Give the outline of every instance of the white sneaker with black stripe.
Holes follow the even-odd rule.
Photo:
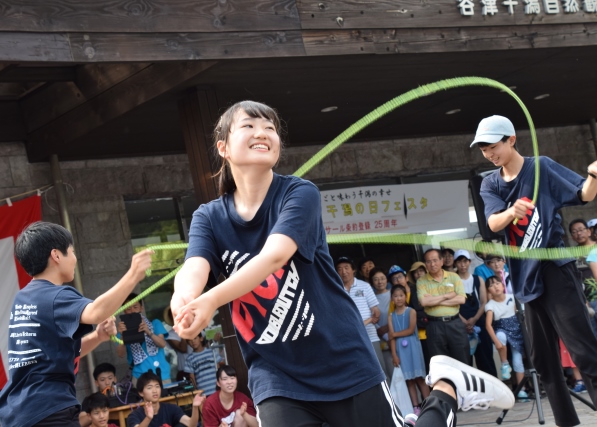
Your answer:
[[[514,396],[510,389],[501,381],[497,378],[447,356],[433,356],[430,362],[430,371],[426,378],[426,383],[432,388],[439,380],[449,380],[455,385],[456,389],[458,407],[464,411],[472,409],[487,409],[490,407],[495,407],[503,409],[508,409],[512,408],[515,402]]]

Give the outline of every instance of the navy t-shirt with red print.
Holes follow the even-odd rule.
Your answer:
[[[505,232],[507,244],[519,247],[521,252],[535,248],[564,248],[562,220],[557,211],[563,207],[583,204],[579,195],[585,180],[584,178],[547,157],[541,156],[540,164],[539,192],[536,203],[535,209],[527,211],[527,215],[516,224],[510,223]],[[533,196],[535,177],[535,158],[525,157],[522,169],[514,180],[507,182],[501,177],[499,170],[485,177],[482,183],[480,193],[484,201],[486,218],[507,209],[519,199],[531,200]],[[510,262],[512,277],[512,284],[515,295],[520,302],[525,303],[536,299],[543,293],[542,266],[541,261],[532,259],[517,259],[512,258]],[[573,257],[551,261],[560,266],[573,261]]]
[[[299,249],[280,270],[271,275],[253,291],[230,303],[232,318],[243,355],[249,370],[249,385],[255,404],[275,395],[305,401],[333,401],[351,397],[381,383],[385,378],[374,352],[357,308],[345,290],[329,253],[321,213],[320,195],[316,185],[296,177],[275,174],[264,201],[252,220],[244,221],[236,211],[232,194],[228,194],[200,207],[193,215],[187,258],[199,256],[207,260],[215,277],[221,273],[229,277],[260,252],[270,234],[281,234],[292,238]]]
[[[181,418],[185,415],[182,409],[178,406],[174,404],[162,403],[159,408],[158,413],[154,415],[148,427],[176,427],[179,423]],[[130,413],[127,419],[127,426],[134,427],[140,424],[146,418],[144,407],[139,407]]]
[[[0,394],[0,425],[5,426],[13,426],[26,427],[31,426],[57,412],[79,404],[76,398],[75,379],[79,366],[82,337],[94,329],[91,325],[80,324],[80,317],[85,307],[92,301],[84,297],[71,286],[57,286],[46,280],[32,280],[28,285],[17,293],[11,309],[8,333],[8,365],[9,380]]]

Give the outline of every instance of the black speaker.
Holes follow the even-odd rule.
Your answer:
[[[469,185],[476,214],[480,233],[484,241],[502,240],[503,235],[492,231],[487,224],[487,220],[485,216],[485,208],[483,200],[480,194],[481,183],[485,176],[494,171],[488,171],[472,177],[469,181]]]

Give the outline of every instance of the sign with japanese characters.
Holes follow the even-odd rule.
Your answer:
[[[462,16],[472,16],[478,13],[491,16],[500,13],[506,13],[513,15],[516,13],[523,13],[526,15],[536,15],[543,14],[553,15],[561,13],[570,14],[582,12],[587,13],[597,13],[597,0],[475,0],[456,0],[457,6]]]
[[[469,223],[468,180],[429,183],[398,185],[357,187],[346,189],[321,191],[321,200],[324,226],[327,234],[378,232],[413,233],[444,229],[465,228]]]

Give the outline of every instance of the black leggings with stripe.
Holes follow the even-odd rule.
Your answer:
[[[257,417],[261,427],[321,427],[326,424],[332,427],[361,427],[365,426],[388,427],[403,427],[403,416],[393,401],[387,384],[384,382],[355,396],[338,401],[320,401],[314,402],[300,401],[282,397],[275,397],[267,399],[257,405]],[[457,403],[452,397],[440,391],[432,391],[430,396],[425,400],[422,406],[422,411],[417,422],[417,427],[438,427],[443,426],[452,427],[456,426],[456,419]]]

